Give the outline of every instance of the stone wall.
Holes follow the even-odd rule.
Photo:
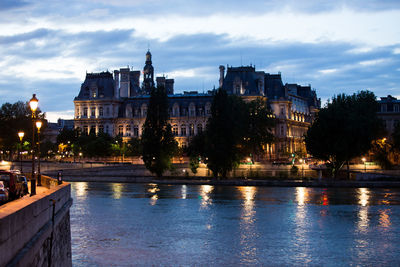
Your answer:
[[[42,187],[38,187],[37,195],[31,197],[27,196],[23,198],[8,203],[0,207],[0,249],[1,253],[0,262],[0,266],[72,266],[71,255],[71,243],[70,220],[69,209],[72,204],[72,200],[70,194],[70,184],[64,183],[49,189]]]

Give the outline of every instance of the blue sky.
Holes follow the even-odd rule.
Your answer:
[[[175,91],[193,90],[206,91],[218,85],[219,65],[255,65],[256,69],[272,73],[282,72],[283,82],[311,85],[323,101],[339,93],[349,94],[365,89],[371,90],[379,97],[389,95],[400,97],[400,1],[365,0],[335,1],[262,0],[246,1],[134,0],[109,1],[105,0],[74,0],[66,1],[44,0],[39,1],[19,0],[0,0],[0,103],[29,100],[33,93],[38,94],[40,108],[47,113],[47,118],[54,122],[58,117],[73,118],[73,99],[78,93],[86,72],[112,70],[129,65],[135,69],[143,69],[147,49],[150,45],[156,75],[164,74],[175,79]]]

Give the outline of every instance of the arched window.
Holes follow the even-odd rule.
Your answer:
[[[119,135],[123,135],[123,125],[119,125],[118,128],[118,133]]]
[[[197,126],[197,130],[198,134],[202,133],[203,129],[202,124],[198,124]]]
[[[172,132],[174,136],[178,136],[178,125],[174,124],[176,125],[173,125]]]
[[[189,136],[193,136],[194,134],[194,126],[195,125],[191,124],[189,126]]]
[[[186,125],[182,124],[184,125],[181,125],[181,136],[186,136],[187,135],[186,130]]]

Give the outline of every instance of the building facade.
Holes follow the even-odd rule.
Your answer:
[[[143,71],[144,77],[140,86],[140,71],[135,71],[128,68],[122,68],[113,72],[87,73],[78,96],[74,99],[75,111],[74,125],[84,133],[95,132],[105,132],[112,136],[121,135],[124,140],[141,136],[144,123],[146,118],[150,91],[153,86],[160,85],[165,87],[168,93],[170,122],[174,135],[180,147],[187,147],[190,137],[197,134],[205,129],[207,121],[211,114],[212,90],[205,93],[199,93],[195,91],[178,94],[174,94],[174,80],[163,77],[156,77],[154,82],[154,69],[152,65],[152,55],[148,50]],[[303,137],[320,106],[320,101],[310,86],[302,86],[295,84],[283,84],[280,74],[271,74],[258,71],[252,66],[228,67],[225,75],[225,66],[220,66],[220,73],[219,86],[230,94],[238,95],[249,101],[261,96],[266,100],[276,117],[278,122],[275,129],[276,143],[268,148],[267,158],[273,159],[283,157],[289,153],[305,151]]]
[[[391,139],[391,136],[393,132],[395,127],[400,123],[400,100],[390,95],[386,96],[388,97],[381,97],[381,100],[378,100],[378,104],[379,104],[377,113],[378,117],[382,119],[385,128],[387,133],[387,138]]]

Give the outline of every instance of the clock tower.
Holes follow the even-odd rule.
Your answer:
[[[154,87],[154,69],[152,65],[152,61],[151,58],[152,56],[149,50],[148,51],[146,54],[146,58],[145,65],[143,71],[144,77],[142,89],[146,94],[150,94],[151,88]]]

